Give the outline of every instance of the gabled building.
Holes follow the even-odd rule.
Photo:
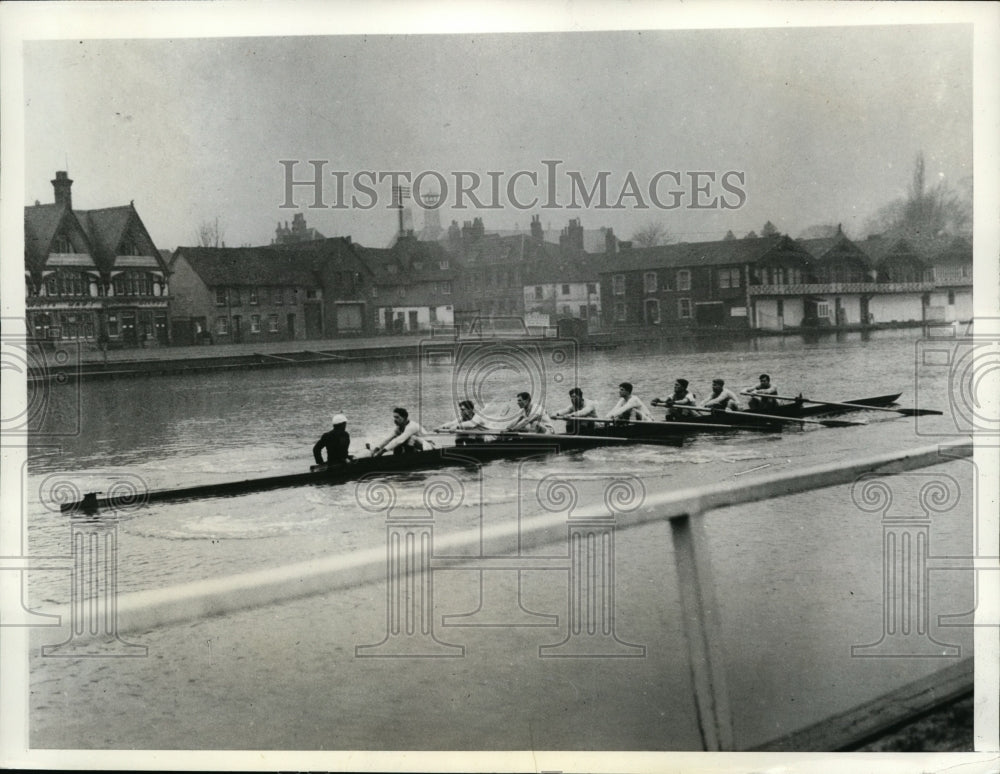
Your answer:
[[[770,237],[695,243],[682,243],[656,247],[620,249],[600,274],[605,326],[634,325],[710,326],[738,328],[754,327],[769,319],[777,319],[784,311],[780,288],[813,280],[813,257],[788,237]],[[775,291],[751,297],[751,285]],[[799,299],[796,312],[800,318],[809,312]]]
[[[170,342],[168,323],[169,304],[168,269],[133,204],[96,210],[73,210],[71,190],[73,182],[65,171],[58,171],[54,180],[54,204],[24,207],[26,308],[29,326],[36,336],[48,339],[69,339],[130,346]]]
[[[372,275],[372,288],[371,303],[373,311],[372,325],[377,332],[396,333],[430,331],[440,327],[452,327],[455,323],[455,300],[459,274],[457,258],[436,242],[423,242],[409,235],[400,237],[392,247],[381,249],[356,246],[357,253]]]

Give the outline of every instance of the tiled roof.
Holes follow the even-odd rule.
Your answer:
[[[93,247],[95,259],[109,269],[113,265],[117,250],[124,236],[134,211],[133,206],[122,206],[97,210],[73,211],[87,234]]]
[[[601,253],[573,256],[560,255],[527,263],[522,270],[522,280],[524,285],[564,283],[597,282],[601,271],[607,270],[610,256]]]
[[[693,243],[682,243],[653,247],[620,249],[614,256],[604,256],[602,273],[669,267],[734,265],[757,262],[770,253],[778,251],[804,252],[797,242],[783,236],[776,236]]]
[[[63,218],[69,210],[63,205],[47,204],[43,205],[28,206],[24,208],[25,244],[26,259],[40,268],[50,251],[50,247]]]
[[[178,247],[174,255],[174,265],[183,257],[207,286],[232,285],[278,285],[314,288],[319,286],[313,267],[313,256],[287,251],[261,247],[229,248]]]

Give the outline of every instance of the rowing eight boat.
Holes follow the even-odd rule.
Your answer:
[[[307,485],[344,483],[369,476],[388,475],[447,467],[475,467],[498,459],[518,459],[547,454],[586,450],[599,447],[644,444],[679,446],[691,434],[746,431],[780,431],[782,423],[740,416],[740,412],[718,412],[712,415],[684,420],[616,424],[596,427],[586,435],[522,433],[503,435],[498,439],[404,454],[355,459],[349,463],[315,467],[311,471],[251,479],[99,498],[99,492],[87,493],[81,500],[60,504],[61,512],[93,513],[100,509],[130,510],[149,503],[237,495],[246,493]],[[800,417],[856,410],[804,405],[795,403],[768,410],[775,416]],[[849,401],[855,406],[882,406],[892,404],[900,395],[896,394]]]

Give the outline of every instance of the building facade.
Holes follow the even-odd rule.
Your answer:
[[[73,340],[100,345],[131,347],[171,343],[168,322],[170,300],[167,265],[151,239],[133,204],[96,210],[73,210],[71,189],[73,182],[65,171],[58,171],[53,181],[54,204],[35,204],[24,209],[26,310],[29,328],[36,337],[49,340]]]

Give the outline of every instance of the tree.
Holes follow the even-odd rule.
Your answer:
[[[724,241],[726,241],[735,240],[736,238],[732,230],[728,230],[723,240]]]
[[[198,244],[203,247],[225,247],[224,238],[225,234],[224,229],[220,227],[218,217],[213,221],[204,221],[198,226],[197,234]]]
[[[962,194],[955,191],[943,179],[932,185],[927,186],[924,156],[921,151],[917,156],[907,197],[894,200],[879,209],[866,223],[867,233],[884,233],[889,232],[930,237],[944,235],[970,236],[972,227],[971,186],[960,180],[965,189]]]
[[[779,233],[778,230],[771,221],[768,220],[764,225],[762,229],[761,236],[766,237],[771,237],[776,235]]]
[[[654,221],[650,221],[633,234],[632,239],[633,244],[638,248],[651,247],[668,244],[676,241],[670,234],[668,229],[660,223]]]
[[[758,235],[752,230],[743,238],[746,239],[754,239],[758,238]]]

